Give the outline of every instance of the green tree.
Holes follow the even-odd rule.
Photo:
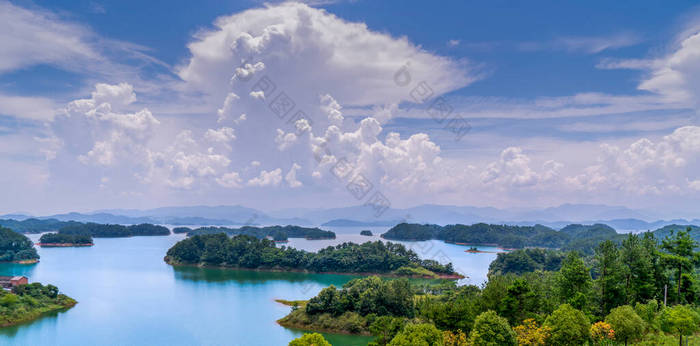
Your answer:
[[[536,296],[525,279],[519,278],[507,288],[506,297],[502,299],[500,306],[500,314],[508,319],[508,322],[514,325],[529,317],[537,305]]]
[[[577,252],[572,251],[567,254],[567,256],[562,263],[557,284],[558,292],[562,300],[567,302],[575,308],[583,310],[587,305],[587,297],[589,293],[592,281],[589,268],[585,264],[583,260]]]
[[[488,311],[477,316],[469,338],[471,345],[478,346],[484,346],[517,345],[516,333],[511,328],[506,319],[499,316],[493,311]]]
[[[443,346],[443,335],[434,325],[425,323],[427,324],[409,324],[404,327],[403,330],[396,335],[389,344],[391,346]]]
[[[650,248],[644,246],[644,240],[638,235],[630,234],[621,242],[621,259],[624,269],[621,273],[624,273],[624,285],[626,297],[626,302],[630,304],[647,301],[653,297],[655,292],[654,271],[653,272],[652,254],[649,252]],[[652,249],[656,251],[655,243]]]
[[[332,346],[321,334],[317,333],[308,333],[300,337],[291,341],[288,345],[291,346]]]
[[[645,250],[646,257],[648,256],[651,267],[649,271],[640,270],[641,275],[647,275],[646,279],[647,285],[651,287],[648,293],[648,297],[640,294],[640,297],[636,300],[639,302],[644,302],[650,299],[663,299],[665,287],[669,284],[668,276],[659,246],[659,243],[652,232],[645,232],[642,238],[642,246]]]
[[[685,305],[677,305],[673,307],[664,309],[661,318],[661,326],[664,331],[677,334],[679,337],[679,345],[683,346],[683,336],[691,335],[700,329],[700,315],[690,307]]]
[[[596,247],[593,264],[593,270],[598,278],[594,281],[599,307],[599,316],[605,316],[611,309],[624,303],[625,298],[622,273],[623,273],[619,250],[615,244],[609,240],[602,242]]]
[[[401,329],[404,324],[404,318],[397,318],[389,316],[379,316],[370,324],[369,329],[372,335],[376,337],[372,344],[379,345],[387,345]]]
[[[417,300],[416,308],[420,316],[433,322],[441,330],[461,330],[467,333],[471,330],[474,320],[478,314],[482,312],[480,296],[481,292],[477,286],[469,285],[459,287],[456,291],[449,291],[445,294],[439,297],[427,297]]]
[[[693,249],[699,245],[689,234],[690,228],[686,229],[688,230],[675,232],[671,231],[670,235],[664,238],[661,247],[668,252],[662,255],[665,262],[677,271],[676,281],[677,291],[677,303],[681,303],[684,299],[682,298],[683,274],[693,270],[694,264],[697,260],[698,256]]]
[[[658,331],[659,328],[658,323],[657,315],[659,308],[658,302],[655,300],[651,300],[645,304],[639,303],[635,304],[635,311],[645,323],[645,332],[654,331]]]
[[[628,305],[625,305],[612,309],[605,319],[605,321],[611,325],[615,333],[615,339],[623,341],[627,345],[629,341],[633,341],[641,337],[644,331],[644,321],[640,318],[632,307]]]
[[[572,345],[582,345],[588,340],[589,334],[590,322],[583,312],[574,308],[568,304],[563,304],[549,316],[546,319],[544,325],[551,329],[550,342],[554,345],[561,345],[565,346]]]

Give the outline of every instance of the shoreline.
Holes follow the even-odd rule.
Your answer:
[[[518,249],[504,247],[498,244],[494,243],[478,243],[456,242],[452,241],[442,240],[444,243],[457,245],[462,246],[479,246],[494,247],[502,251],[501,252],[497,251],[484,251],[480,250],[476,251],[472,251],[466,250],[466,252],[477,253],[499,253],[513,251]],[[386,238],[382,235],[379,236],[383,239],[393,241],[405,241],[412,242],[436,240],[441,240],[436,238],[422,239],[404,239]]]
[[[476,254],[481,253],[503,253],[506,251],[491,251],[477,250],[473,250],[469,249],[464,251],[467,253],[472,253]]]
[[[247,268],[224,266],[215,266],[199,264],[194,264],[172,263],[167,256],[163,260],[168,264],[174,266],[180,266],[206,268],[251,271],[266,272],[292,272],[310,274],[320,274],[343,275],[366,276],[376,276],[394,278],[432,279],[457,280],[466,278],[465,276],[458,274],[440,274],[436,273],[436,277],[424,275],[398,275],[390,273],[383,273],[361,272],[352,273],[346,272],[316,272],[300,269],[268,268]]]
[[[89,243],[85,244],[81,243],[36,243],[35,245],[42,247],[85,247],[94,246],[94,243]]]
[[[34,264],[39,262],[39,259],[29,259],[27,260],[8,261],[0,261],[0,263],[7,263],[24,264]]]
[[[74,307],[78,303],[75,301],[70,304],[64,306],[60,305],[55,305],[55,307],[33,313],[28,313],[28,315],[16,321],[8,322],[0,322],[0,328],[10,327],[26,323],[32,322],[41,318],[49,314],[53,313],[66,311]]]
[[[303,325],[299,325],[292,323],[281,322],[281,319],[276,321],[277,324],[285,328],[295,329],[304,331],[308,331],[321,333],[334,334],[348,335],[363,336],[372,336],[371,333],[354,333],[344,330],[340,330],[320,328],[316,328],[312,329],[307,326]]]

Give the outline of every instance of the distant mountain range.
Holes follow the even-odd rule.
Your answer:
[[[587,204],[565,204],[560,206],[540,209],[501,209],[490,207],[455,206],[439,205],[423,205],[402,209],[392,208],[385,211],[379,217],[375,216],[375,210],[368,206],[355,206],[339,208],[316,209],[308,208],[287,209],[268,212],[242,206],[201,206],[167,207],[146,210],[130,209],[120,209],[100,210],[89,213],[70,213],[35,217],[19,213],[3,215],[0,218],[21,220],[33,217],[44,219],[52,218],[62,221],[71,221],[122,224],[152,223],[176,225],[287,225],[341,227],[345,226],[362,227],[389,227],[402,222],[445,225],[450,224],[472,224],[481,222],[494,224],[527,225],[540,224],[558,229],[572,223],[590,224],[601,223],[606,224],[620,231],[634,231],[651,230],[673,224],[700,224],[698,219],[683,219],[661,220],[653,212],[631,209],[625,207]]]

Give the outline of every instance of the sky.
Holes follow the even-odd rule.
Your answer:
[[[536,208],[572,203],[603,204],[655,210],[676,217],[697,217],[700,198],[700,9],[690,1],[584,2],[446,1],[438,3],[419,1],[322,0],[302,2],[220,1],[0,1],[0,190],[0,213],[23,212],[37,214],[117,208],[148,208],[179,205],[243,205],[265,210],[362,205],[399,208],[427,204]]]

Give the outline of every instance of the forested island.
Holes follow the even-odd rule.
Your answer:
[[[5,327],[29,321],[36,319],[49,312],[60,311],[73,307],[77,302],[73,299],[63,294],[59,293],[59,289],[55,286],[49,284],[45,286],[39,283],[32,283],[13,287],[10,292],[0,288],[0,327]]]
[[[32,263],[38,262],[39,256],[30,239],[23,235],[15,232],[8,228],[0,227],[0,262]]]
[[[428,224],[423,225],[402,223],[395,226],[380,236],[390,240],[423,240],[436,239],[451,243],[467,245],[487,245],[508,248],[540,247],[547,248],[556,248],[568,251],[573,250],[588,254],[593,253],[595,246],[602,241],[609,240],[619,243],[627,235],[618,233],[612,227],[602,224],[587,225],[573,224],[567,226],[558,231],[542,225],[528,226],[496,225],[481,223],[470,225],[451,225],[443,226]],[[655,232],[666,232],[662,229]]]
[[[289,225],[285,226],[267,226],[263,227],[245,226],[239,228],[217,227],[213,226],[209,227],[202,227],[192,230],[186,231],[188,236],[224,233],[230,236],[239,235],[246,235],[258,238],[263,238],[270,237],[277,241],[284,241],[290,238],[304,238],[309,240],[336,239],[336,234],[330,231],[326,231],[318,228],[312,228]],[[185,227],[181,227],[177,232],[183,232]]]
[[[487,283],[481,286],[467,285],[458,287],[452,283],[433,285],[420,285],[401,279],[388,281],[373,277],[358,279],[349,282],[340,289],[330,286],[308,301],[289,302],[292,312],[277,322],[284,326],[317,331],[375,335],[372,345],[610,345],[623,344],[658,345],[700,345],[700,254],[697,243],[690,235],[688,230],[675,230],[660,240],[650,232],[640,235],[625,235],[619,245],[609,239],[598,243],[590,256],[581,256],[577,251],[563,251],[528,249],[499,254],[499,259],[491,265]],[[322,337],[312,334],[304,337],[322,345]]]
[[[72,247],[89,246],[93,246],[93,239],[90,235],[78,234],[45,233],[40,237],[38,245],[44,247]]]
[[[362,230],[360,233],[360,235],[367,236],[371,236],[374,234],[369,230]]]
[[[85,235],[97,238],[120,237],[145,236],[159,236],[170,235],[170,230],[164,226],[149,224],[132,225],[128,226],[114,224],[80,223],[62,227],[57,233],[64,235]]]
[[[452,264],[443,265],[433,260],[421,260],[415,252],[406,249],[403,245],[378,241],[360,244],[348,243],[327,247],[315,253],[284,246],[276,247],[275,242],[266,238],[261,239],[247,235],[237,235],[232,238],[223,233],[196,235],[180,241],[169,249],[164,260],[171,265],[187,265],[210,266],[241,269],[294,271],[322,273],[359,274],[375,274],[400,277],[448,278],[455,279],[462,277],[453,270]]]

